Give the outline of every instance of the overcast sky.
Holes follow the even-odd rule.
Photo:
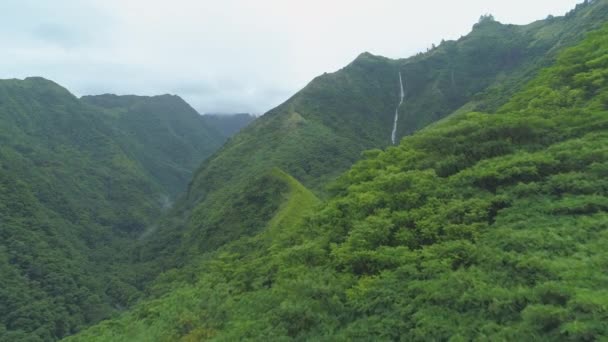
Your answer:
[[[581,0],[444,0],[440,1],[412,0],[310,0],[302,1],[280,0],[51,0],[0,0],[0,78],[23,78],[29,76],[42,76],[56,81],[77,95],[108,93],[150,95],[169,93],[180,95],[201,112],[251,112],[260,114],[281,103],[317,75],[342,68],[363,51],[394,58],[408,57],[444,39],[456,39],[468,33],[481,14],[491,13],[502,23],[524,24],[550,15],[563,15]]]

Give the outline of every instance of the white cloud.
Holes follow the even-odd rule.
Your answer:
[[[575,6],[577,0],[508,1],[488,0],[437,1],[383,0],[367,1],[347,0],[312,0],[304,1],[274,0],[241,1],[181,0],[166,1],[122,0],[2,0],[0,30],[0,77],[9,78],[36,75],[53,79],[79,95],[109,92],[144,94],[177,93],[202,112],[263,112],[285,100],[316,75],[342,67],[364,50],[394,58],[408,57],[443,39],[455,39],[467,33],[482,13],[491,13],[501,22],[524,24],[551,14],[560,15]]]

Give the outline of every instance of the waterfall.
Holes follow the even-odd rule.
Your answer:
[[[395,142],[397,127],[399,114],[399,109],[403,103],[405,95],[404,90],[401,72],[399,72],[400,95],[400,100],[395,110],[394,123],[391,136],[391,141],[394,146]]]

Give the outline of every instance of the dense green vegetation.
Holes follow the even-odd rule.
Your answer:
[[[313,340],[317,341],[390,340],[600,340],[608,335],[607,313],[608,255],[604,247],[608,238],[608,27],[588,35],[584,42],[561,53],[555,64],[542,72],[493,113],[462,112],[404,139],[398,147],[371,150],[332,186],[331,199],[318,207],[312,194],[282,171],[274,170],[270,179],[287,184],[287,199],[258,234],[242,237],[197,257],[188,267],[163,273],[152,289],[152,297],[117,319],[104,322],[68,340],[79,341]],[[307,127],[311,121],[293,113],[287,122]],[[213,160],[199,171],[213,174]],[[194,183],[188,196],[204,188]],[[267,118],[250,129],[272,122]],[[212,196],[204,191],[198,196]]]
[[[264,194],[265,199],[274,202],[273,197],[279,197],[283,199],[281,207],[275,207],[267,227],[264,232],[255,236],[241,239],[221,251],[202,256],[199,264],[186,270],[174,270],[166,273],[151,291],[155,293],[165,293],[170,285],[170,293],[161,299],[151,301],[126,314],[122,320],[105,322],[83,335],[74,337],[78,342],[97,338],[106,341],[174,341],[182,337],[186,340],[196,341],[214,335],[208,319],[219,323],[226,318],[222,314],[209,317],[202,307],[207,305],[219,309],[230,302],[230,294],[234,289],[231,279],[235,276],[240,278],[238,287],[250,289],[270,285],[265,278],[251,279],[259,269],[269,270],[276,269],[277,265],[272,261],[267,248],[280,249],[299,237],[287,228],[299,225],[307,215],[312,213],[319,200],[297,181],[280,170],[274,169],[259,180],[260,185],[269,186],[280,191],[268,192]],[[203,282],[212,287],[202,293],[199,287],[188,286],[193,281],[198,280],[199,275],[204,278]],[[254,196],[256,191],[251,191],[246,196]],[[151,325],[149,319],[154,319],[155,324]]]
[[[224,142],[227,137],[216,129],[189,105],[178,96],[166,95],[150,97],[140,96],[119,96],[107,94],[96,96],[83,96],[83,101],[105,109],[110,124],[122,133],[119,142],[128,155],[137,160],[162,187],[164,191],[172,200],[184,191],[192,176],[192,172],[199,166],[202,161],[218,149]]]
[[[608,3],[604,1],[580,3],[576,8],[563,17],[551,17],[522,26],[514,25],[505,25],[495,21],[492,16],[483,16],[470,34],[455,41],[444,41],[437,47],[412,58],[396,61],[406,81],[406,100],[402,108],[403,116],[398,131],[399,137],[409,134],[450,114],[462,106],[461,111],[480,111],[493,112],[503,104],[528,81],[535,76],[538,70],[553,63],[558,52],[564,48],[578,42],[591,30],[600,28],[608,16]]]
[[[294,177],[321,198],[327,198],[327,185],[350,167],[366,149],[386,147],[389,143],[399,91],[398,72],[403,72],[407,97],[402,108],[398,136],[410,133],[455,112],[466,112],[476,108],[494,110],[500,106],[544,65],[553,61],[557,51],[580,40],[590,29],[596,28],[608,18],[608,1],[597,1],[582,5],[565,17],[547,19],[523,26],[501,24],[488,17],[478,22],[470,34],[454,42],[446,42],[424,54],[401,60],[393,60],[365,53],[340,71],[318,77],[283,104],[265,114],[232,138],[216,153],[202,164],[194,176],[185,198],[175,206],[173,213],[160,226],[159,233],[149,236],[141,251],[142,262],[160,255],[161,259],[151,262],[150,277],[162,269],[188,263],[192,256],[214,249],[246,232],[253,235],[264,227],[243,214],[236,223],[231,216],[234,200],[257,176],[277,167]],[[221,239],[215,235],[221,229]]]
[[[113,318],[72,337],[72,341],[325,340],[597,340],[608,335],[606,320],[608,255],[602,250],[607,238],[608,144],[608,29],[598,30],[581,43],[587,33],[602,26],[608,17],[608,0],[586,1],[564,17],[550,18],[524,26],[504,25],[485,15],[467,36],[407,59],[393,60],[365,53],[340,71],[319,76],[297,94],[229,138],[248,118],[203,117],[177,96],[138,97],[106,95],[77,98],[55,83],[39,78],[0,81],[0,341],[55,341],[109,317]],[[397,135],[404,138],[399,146],[387,148],[399,93],[398,72],[404,76],[406,95]]]
[[[55,83],[41,78],[29,78],[25,80],[0,80],[0,341],[52,341],[71,334],[133,303],[141,294],[142,283],[131,264],[130,247],[159,216],[168,199],[186,185],[188,175],[195,167],[193,160],[200,160],[225,139],[206,126],[192,109],[176,98],[162,97],[140,100],[126,111],[104,111],[83,102]],[[171,169],[177,169],[185,175],[173,183]],[[213,137],[213,144],[205,145]],[[155,136],[163,141],[154,141]]]
[[[161,191],[155,183],[145,176],[145,171],[125,154],[116,142],[114,130],[105,124],[102,114],[85,105],[58,85],[40,78],[30,78],[23,81],[7,80],[0,82],[0,280],[0,340],[52,340],[73,333],[79,328],[105,317],[117,306],[127,305],[135,294],[128,274],[120,272],[113,266],[118,257],[126,255],[121,251],[130,237],[140,232],[157,216]]]

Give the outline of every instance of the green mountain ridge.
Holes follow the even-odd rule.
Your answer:
[[[67,341],[156,341],[313,340],[317,341],[472,340],[511,340],[584,341],[601,340],[608,335],[606,316],[608,279],[603,271],[608,263],[608,256],[604,247],[608,230],[608,185],[606,181],[608,153],[608,26],[590,34],[583,42],[560,53],[555,63],[522,87],[493,113],[469,112],[452,117],[403,139],[399,146],[365,152],[364,158],[336,181],[331,199],[320,205],[300,203],[306,214],[277,228],[270,225],[253,236],[243,236],[209,252],[193,256],[195,261],[185,268],[164,273],[153,287],[153,296],[118,318],[95,326]]]
[[[202,164],[194,175],[184,199],[176,205],[171,216],[160,226],[159,233],[150,237],[142,248],[142,260],[150,260],[159,255],[164,268],[187,263],[190,256],[211,250],[239,237],[246,231],[253,235],[257,231],[245,227],[250,226],[247,217],[242,217],[242,225],[225,224],[223,220],[236,197],[256,176],[278,166],[322,198],[329,194],[327,186],[361,157],[361,152],[370,149],[387,147],[390,143],[395,108],[399,101],[399,71],[404,76],[406,97],[400,113],[397,137],[402,137],[454,113],[477,110],[494,111],[503,104],[544,66],[552,63],[558,51],[579,41],[591,30],[600,27],[608,17],[608,1],[595,1],[580,5],[564,17],[551,18],[522,26],[501,24],[490,18],[483,18],[468,35],[456,41],[445,42],[425,53],[405,59],[394,60],[364,52],[347,66],[336,72],[319,76],[281,105],[265,114],[232,138],[220,149]],[[213,235],[221,231],[220,238]]]
[[[191,159],[202,158],[220,145],[224,139],[190,112],[182,110],[184,106],[173,98],[162,97],[149,104],[142,103],[133,115],[149,116],[143,132],[159,135],[171,149],[161,156],[144,135],[126,134],[131,118],[121,121],[107,112],[81,101],[64,88],[51,81],[38,77],[22,80],[0,80],[0,304],[0,341],[52,341],[73,333],[108,316],[135,301],[141,294],[141,284],[130,263],[130,247],[141,233],[158,219],[170,195],[178,193],[186,184],[164,183],[157,170],[162,167],[161,158],[172,168],[191,172],[195,167]],[[172,138],[163,133],[173,128],[175,133],[180,126],[188,126],[187,133],[177,132]],[[176,115],[164,117],[157,112],[164,109]],[[150,164],[145,158],[158,158]],[[189,132],[195,137],[184,140]],[[125,111],[123,118],[132,114]]]
[[[178,96],[118,96],[109,94],[77,98],[56,83],[38,77],[0,82],[0,341],[160,341],[311,340],[316,341],[391,340],[599,340],[608,336],[605,251],[607,198],[608,58],[608,0],[582,2],[564,17],[551,17],[526,25],[504,25],[484,15],[468,35],[408,58],[394,60],[364,52],[340,71],[319,76],[288,100],[252,122],[202,116]],[[405,98],[399,109],[398,145],[391,146],[391,132],[400,95],[399,74],[403,79]]]
[[[183,325],[188,326],[187,336],[182,336],[184,340],[203,340],[214,335],[213,331],[197,325],[201,316],[196,300],[191,300],[201,293],[197,287],[185,286],[175,290],[176,283],[185,285],[196,279],[201,275],[218,284],[229,281],[231,277],[242,272],[246,273],[257,268],[271,269],[277,266],[268,262],[266,247],[270,244],[275,248],[279,248],[298,237],[286,228],[304,222],[307,215],[310,215],[319,204],[318,198],[296,180],[279,169],[275,168],[256,179],[255,184],[243,193],[243,197],[255,197],[259,201],[249,201],[246,209],[259,210],[265,208],[265,212],[271,215],[264,221],[269,223],[264,231],[256,236],[240,239],[223,250],[203,256],[198,260],[202,262],[186,272],[169,271],[163,275],[164,280],[158,283],[150,290],[154,293],[166,294],[144,306],[137,306],[135,310],[126,312],[122,317],[127,320],[103,322],[82,335],[69,338],[67,340],[85,341],[98,339],[104,341],[146,341],[179,339],[173,330]],[[259,279],[251,283],[249,279],[241,278],[245,287],[257,286],[265,280]],[[228,293],[224,292],[215,299],[209,299],[220,305],[227,300]],[[226,269],[224,264],[217,262],[216,258],[234,263],[232,269]],[[157,325],[150,325],[146,317],[156,316]],[[166,286],[171,286],[171,291],[167,292]],[[176,309],[181,313],[175,316]],[[233,291],[227,286],[226,291]],[[255,268],[250,264],[255,263]]]
[[[196,169],[200,163],[222,145],[226,137],[202,118],[200,114],[182,99],[174,95],[163,95],[150,97],[129,95],[121,96],[108,94],[95,96],[85,96],[80,99],[87,103],[104,109],[110,118],[114,118],[113,126],[121,130],[126,138],[121,143],[126,152],[139,161],[161,185],[170,198],[174,199],[185,190],[192,176],[192,171]]]

